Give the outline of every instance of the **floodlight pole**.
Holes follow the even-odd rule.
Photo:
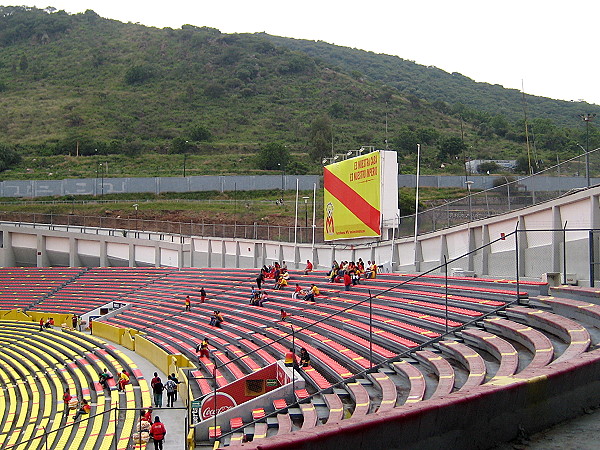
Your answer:
[[[589,124],[593,119],[597,115],[588,113],[580,115],[580,116],[586,125],[586,146],[585,155],[586,173],[586,177],[587,187],[589,188],[591,184],[590,181],[590,173],[589,150]]]
[[[418,272],[417,255],[417,248],[418,240],[417,242],[418,232],[418,224],[419,202],[420,163],[421,145],[417,143],[417,156],[416,179],[416,183],[415,206],[415,214],[414,237],[414,256],[415,268]]]

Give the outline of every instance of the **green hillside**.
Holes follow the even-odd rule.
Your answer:
[[[48,178],[94,176],[100,161],[108,162],[112,175],[129,176],[180,175],[185,154],[190,154],[189,174],[267,173],[285,166],[287,173],[320,173],[321,158],[354,149],[366,145],[384,148],[398,149],[402,171],[413,172],[416,143],[422,143],[424,172],[463,173],[465,158],[526,158],[525,128],[517,112],[522,106],[517,92],[474,82],[458,74],[449,74],[392,57],[316,43],[278,38],[266,35],[224,34],[215,29],[185,25],[180,29],[160,29],[102,18],[92,11],[71,15],[53,8],[0,7],[0,156],[0,169],[12,168],[0,174],[2,178]],[[578,153],[577,143],[584,143],[581,123],[559,120],[566,102],[530,98],[533,162],[563,158]],[[590,145],[600,140],[595,128],[591,126]],[[579,110],[588,105],[570,104]]]
[[[259,34],[275,44],[304,53],[348,72],[355,71],[372,80],[384,83],[395,88],[404,95],[412,95],[430,102],[444,102],[450,105],[462,104],[467,107],[493,115],[503,115],[511,122],[523,120],[524,106],[521,92],[514,89],[506,89],[499,85],[477,82],[459,73],[449,73],[433,66],[425,66],[394,56],[337,46],[324,42],[293,39]],[[581,123],[580,115],[587,113],[600,113],[600,106],[583,102],[562,101],[543,97],[527,95],[525,105],[531,117],[549,119],[559,126],[576,127]]]

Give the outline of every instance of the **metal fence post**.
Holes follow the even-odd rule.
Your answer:
[[[446,335],[448,332],[448,267],[447,258],[445,254],[444,257],[444,261],[445,283],[445,329]]]
[[[587,233],[589,233],[589,265],[590,283],[590,287],[594,287],[595,269],[594,271],[595,263],[594,248],[593,233],[594,235],[593,230],[591,230]]]

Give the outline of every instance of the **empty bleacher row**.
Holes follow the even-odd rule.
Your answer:
[[[0,387],[0,447],[20,450],[49,448],[64,449],[72,448],[115,449],[131,449],[136,410],[142,405],[151,405],[148,385],[134,363],[124,354],[112,346],[93,336],[59,329],[45,329],[39,332],[39,325],[30,322],[0,321]],[[120,395],[113,382],[106,391],[98,382],[98,375],[105,367],[114,374],[124,369],[132,372],[131,382]],[[91,412],[74,422],[75,411],[68,410],[62,398],[66,388],[75,397],[88,400],[92,406]],[[115,407],[124,409],[116,414]]]
[[[273,280],[266,281],[269,298],[261,307],[249,305],[250,291],[255,282],[256,271],[240,269],[112,269],[106,271],[91,269],[77,275],[50,295],[31,303],[31,309],[57,308],[60,312],[85,311],[117,299],[132,307],[104,321],[109,324],[143,331],[148,339],[170,353],[182,353],[198,365],[190,374],[196,378],[191,386],[193,395],[199,397],[213,390],[209,379],[215,372],[217,385],[222,386],[284,356],[290,347],[305,347],[311,355],[311,365],[300,370],[308,383],[306,391],[296,393],[297,405],[265,405],[263,416],[249,414],[230,426],[206,436],[224,446],[251,439],[255,441],[319,425],[343,422],[346,418],[379,413],[405,405],[467,391],[510,376],[529,377],[540,368],[577,357],[599,341],[597,333],[590,331],[597,323],[600,313],[597,307],[574,301],[549,297],[546,283],[522,282],[517,286],[512,280],[449,278],[447,286],[443,277],[382,274],[345,291],[340,283],[328,283],[324,273],[314,272],[307,275],[293,270],[289,288],[273,290]],[[322,290],[315,303],[291,298],[292,286],[297,282],[304,288],[314,282]],[[197,358],[196,347],[203,337],[210,339],[211,358]],[[213,310],[219,310],[226,317],[221,329],[208,324]],[[75,286],[96,272],[103,281]],[[192,311],[184,312],[184,299],[188,294],[192,299]],[[199,292],[202,287],[207,291],[207,301],[201,304]],[[280,320],[281,308],[291,314],[285,322]]]

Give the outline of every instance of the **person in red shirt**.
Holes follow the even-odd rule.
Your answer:
[[[63,396],[64,406],[64,410],[65,418],[68,414],[69,410],[69,402],[71,401],[72,397],[69,391],[69,388],[66,388],[64,393]]]
[[[280,314],[280,320],[282,321],[286,321],[289,314],[282,308],[281,307]]]
[[[39,322],[39,325],[40,327],[39,331],[43,331],[44,325],[44,318],[41,318]]]
[[[153,388],[155,384],[159,381],[160,381],[160,379],[157,372],[154,372],[154,377],[152,378],[150,383],[152,388]]]
[[[160,422],[160,418],[156,415],[154,423],[151,426],[150,431],[150,435],[154,441],[154,446],[155,450],[163,450],[163,441],[166,434],[166,429],[163,423]]]
[[[350,290],[350,286],[352,285],[352,281],[351,277],[348,272],[347,270],[344,274],[343,278],[344,284],[344,288],[346,291]]]
[[[144,421],[149,422],[147,423],[152,423],[152,407],[150,406],[147,411],[146,410],[142,417]]]
[[[196,351],[196,352],[200,351],[200,355],[199,358],[205,357],[209,359],[210,355],[208,347],[209,343],[207,338],[205,337],[201,343],[197,346]]]
[[[311,260],[307,260],[307,263],[304,272],[305,275],[308,275],[308,273],[313,271],[313,264],[309,261]]]

